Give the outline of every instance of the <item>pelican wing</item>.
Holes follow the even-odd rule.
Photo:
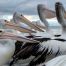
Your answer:
[[[61,55],[63,56],[59,56],[49,61],[42,65],[47,66],[65,66],[66,64],[66,55]]]

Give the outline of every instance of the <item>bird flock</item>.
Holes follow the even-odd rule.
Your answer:
[[[0,20],[0,25],[2,26],[0,30],[0,66],[6,65],[11,66],[18,66],[16,65],[20,66],[21,63],[22,65],[21,66],[66,66],[66,54],[65,56],[66,52],[66,20],[65,20],[66,18],[65,13],[66,15],[65,8],[64,9],[63,4],[60,2],[56,2],[55,5],[55,11],[50,10],[46,8],[43,4],[38,4],[37,7],[37,11],[40,21],[41,19],[42,24],[36,24],[27,19],[26,17],[21,14],[16,12],[13,14],[13,18],[9,21],[4,19],[2,20]],[[61,30],[62,30],[61,35],[58,30],[58,33],[60,34],[53,34],[53,33],[50,28],[47,20],[45,19],[48,18],[52,18],[56,17],[57,18],[57,22],[61,25]],[[24,27],[24,23],[25,25],[27,27]],[[39,34],[40,32],[40,36]]]

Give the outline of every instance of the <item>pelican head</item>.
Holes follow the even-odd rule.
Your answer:
[[[39,4],[37,7],[38,13],[40,19],[44,24],[46,28],[46,30],[50,28],[47,27],[49,26],[48,23],[45,18],[45,14],[44,11],[45,9],[43,4]]]
[[[66,26],[65,19],[64,21],[64,16],[65,10],[62,4],[63,3],[57,2],[55,5],[56,14],[58,21],[62,26]]]
[[[17,24],[14,23],[7,20],[2,20],[1,22],[0,20],[0,24],[1,24],[8,28],[9,30],[9,28],[12,29],[18,30],[18,31],[26,33],[36,33],[36,31],[34,31],[25,27],[22,27],[21,25],[21,27]]]
[[[21,22],[27,24],[29,27],[38,31],[45,32],[43,30],[34,24],[29,20],[21,14],[20,14],[16,12],[15,12],[13,16],[14,23],[15,21],[18,25],[20,21]]]

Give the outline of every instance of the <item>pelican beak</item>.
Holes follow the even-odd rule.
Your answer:
[[[42,25],[37,23],[38,22],[34,23],[35,25],[42,29],[45,29],[45,26]]]
[[[40,24],[39,26],[37,23],[37,26],[43,29],[45,29],[45,27],[44,26]]]
[[[29,20],[22,15],[17,15],[17,13],[15,13],[13,17],[13,18],[15,22],[16,18],[18,18],[20,22],[24,23],[31,27],[31,28],[39,31],[44,32],[43,30],[34,24]]]
[[[20,36],[17,35],[13,33],[2,31],[0,31],[0,39],[9,39],[21,41],[25,42],[34,43],[40,42],[35,40],[30,39]]]
[[[19,25],[12,22],[10,22],[6,20],[3,21],[5,22],[4,25],[8,28],[18,30],[18,31],[26,33],[36,33],[36,32],[30,29],[24,27],[20,27]]]

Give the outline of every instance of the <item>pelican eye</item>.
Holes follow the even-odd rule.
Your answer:
[[[5,21],[6,23],[6,20]]]
[[[2,31],[3,30],[0,30],[0,34]]]
[[[0,36],[4,33],[1,29],[0,31]]]

